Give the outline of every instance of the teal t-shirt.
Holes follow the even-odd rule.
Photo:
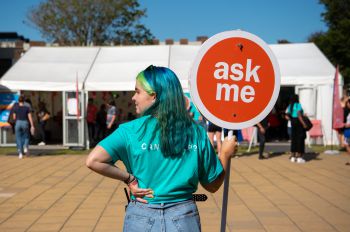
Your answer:
[[[303,111],[303,110],[300,103],[296,103],[293,105],[293,109],[291,109],[291,105],[289,105],[287,109],[287,113],[291,115],[291,117],[296,118],[298,117],[298,113],[299,111]]]
[[[128,172],[133,174],[138,180],[140,188],[150,188],[154,190],[154,198],[145,198],[150,203],[160,203],[177,202],[185,200],[192,199],[192,195],[197,189],[199,182],[204,184],[211,183],[220,175],[223,170],[222,166],[203,128],[193,124],[193,129],[194,137],[182,154],[175,157],[167,157],[162,154],[160,146],[159,133],[157,133],[153,137],[153,132],[157,124],[157,119],[151,116],[145,116],[121,125],[109,136],[99,143],[107,152],[111,157],[114,164],[119,160],[123,162],[126,167]]]

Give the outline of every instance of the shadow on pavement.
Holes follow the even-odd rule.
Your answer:
[[[319,161],[323,159],[319,158],[319,155],[321,154],[314,152],[308,152],[304,154],[304,158],[306,162],[313,160]]]
[[[58,150],[39,149],[30,149],[29,151],[29,155],[27,157],[47,156],[54,155],[62,155],[69,154],[68,149],[67,151],[61,150],[58,149]],[[9,156],[18,156],[18,153],[16,152],[8,152],[4,155]]]

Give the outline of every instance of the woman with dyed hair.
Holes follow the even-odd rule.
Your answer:
[[[207,191],[216,192],[222,185],[229,160],[236,151],[236,144],[235,139],[227,140],[223,142],[221,155],[217,157],[204,129],[196,124],[188,114],[186,110],[184,95],[179,81],[174,72],[167,68],[151,66],[139,73],[136,79],[135,93],[132,98],[136,107],[136,113],[142,116],[137,119],[123,124],[108,137],[99,143],[89,155],[86,161],[86,165],[95,172],[124,182],[129,188],[132,200],[127,207],[124,224],[124,231],[159,231],[161,227],[165,231],[201,231],[198,209],[191,196],[197,189],[199,182]],[[113,164],[120,160],[125,164],[126,171],[120,169]]]

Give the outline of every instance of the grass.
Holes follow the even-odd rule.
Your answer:
[[[325,146],[321,145],[313,145],[311,146],[311,150],[312,150],[316,153],[322,153],[326,151],[327,150],[335,150],[339,151],[340,147],[337,145],[332,145],[334,146],[329,145]]]

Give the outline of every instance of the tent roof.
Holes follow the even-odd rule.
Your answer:
[[[102,47],[96,59],[85,83],[85,89],[89,91],[104,91],[113,90],[117,91],[128,90],[135,90],[135,78],[139,72],[147,67],[151,64],[158,66],[168,66],[169,52],[169,46],[134,46],[132,47]]]
[[[158,66],[163,66],[171,68],[177,75],[184,89],[188,89],[188,81],[189,71],[200,46],[182,45],[176,45],[170,46],[162,45],[160,46],[114,47],[103,47],[100,51],[91,71],[85,83],[85,89],[89,91],[103,91],[114,90],[118,91],[125,90],[134,90],[135,86],[135,78],[137,74],[151,64]]]
[[[185,91],[189,89],[189,77],[192,64],[200,48],[200,46],[196,45],[173,45],[175,46],[171,46],[170,55],[171,53],[169,64],[169,68],[173,70],[175,72],[179,79],[183,88]]]
[[[304,85],[308,84],[312,85],[319,84],[333,84],[333,81],[335,73],[335,68],[318,48],[314,43],[300,43],[298,44],[282,44],[270,45],[270,47],[274,53],[278,61],[280,67],[281,77],[281,85]]]
[[[81,89],[84,81],[89,71],[99,49],[98,47],[32,47],[19,60],[19,61],[10,68],[1,79],[0,83],[10,89],[17,90],[51,91],[76,90],[76,77],[78,76],[79,89]]]
[[[177,74],[184,89],[188,89],[188,79],[192,63],[200,47],[199,45],[152,45],[150,46],[97,47],[32,47],[2,78],[0,84],[14,90],[55,91],[75,90],[77,72],[79,79],[79,89],[83,88],[89,91],[133,90],[137,73],[145,68],[150,64],[169,67]],[[278,44],[270,46],[276,57],[280,66],[282,85],[329,84],[333,83],[335,68],[313,43],[304,43],[300,44]]]

